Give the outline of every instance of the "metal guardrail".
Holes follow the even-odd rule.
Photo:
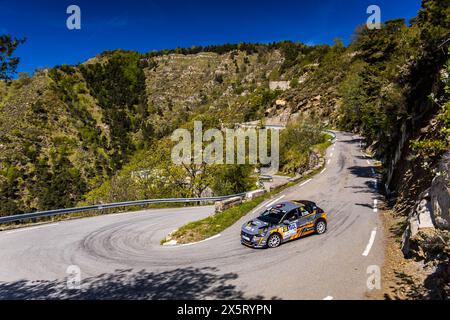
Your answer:
[[[333,141],[335,141],[337,137],[336,133],[330,130],[325,130],[322,132],[329,134],[333,136],[332,142]]]
[[[75,208],[57,209],[56,210],[42,211],[31,213],[22,214],[0,217],[0,224],[39,218],[48,217],[67,214],[84,212],[107,209],[136,206],[142,206],[150,204],[169,203],[179,203],[202,202],[213,202],[246,195],[246,193],[241,193],[233,195],[216,197],[192,198],[179,198],[157,199],[152,199],[146,200],[115,203],[95,205]]]

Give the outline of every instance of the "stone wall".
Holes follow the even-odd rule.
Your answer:
[[[216,202],[215,205],[215,212],[218,213],[222,212],[227,209],[240,204],[242,203],[243,199],[242,197],[235,197],[221,201]]]

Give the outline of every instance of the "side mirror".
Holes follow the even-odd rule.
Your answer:
[[[283,223],[285,225],[289,225],[292,223],[288,220],[284,220]]]

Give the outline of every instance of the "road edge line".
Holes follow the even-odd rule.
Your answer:
[[[374,243],[377,231],[376,228],[373,230],[372,230],[370,238],[368,243],[362,255],[366,257],[368,256]]]

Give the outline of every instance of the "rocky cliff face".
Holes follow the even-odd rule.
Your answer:
[[[444,235],[450,230],[450,154],[446,154],[440,162],[438,175],[436,175],[432,182],[430,187],[420,195],[409,215],[407,221],[407,227],[403,235],[402,242],[402,250],[406,256],[415,253],[424,254],[424,252],[414,252],[420,248],[420,241],[423,234],[432,234],[437,235],[441,233]],[[444,241],[443,244],[450,245]]]
[[[438,175],[434,178],[429,192],[430,192],[432,210],[432,214],[434,224],[440,229],[445,230],[450,230],[450,153],[446,153],[440,163],[438,167]]]
[[[402,243],[401,248],[405,256],[423,262],[424,273],[428,274],[426,286],[430,295],[437,298],[445,298],[450,296],[450,203],[450,152],[444,155],[439,163],[437,172],[428,189],[421,193],[410,212],[406,221],[407,225],[402,237]]]

